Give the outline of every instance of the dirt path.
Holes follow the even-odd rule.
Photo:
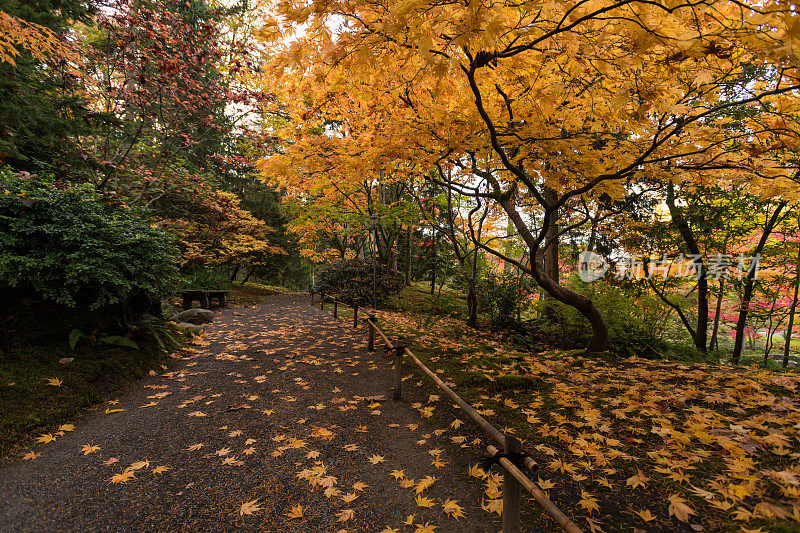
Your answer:
[[[456,430],[435,427],[422,418],[412,402],[427,403],[433,390],[409,381],[403,403],[389,400],[390,362],[379,352],[368,354],[364,327],[356,331],[309,304],[306,295],[270,296],[258,307],[223,309],[207,332],[206,345],[197,347],[196,357],[180,361],[175,369],[137,384],[120,397],[118,403],[106,403],[52,443],[35,445],[32,450],[42,454],[33,460],[15,462],[0,470],[0,531],[112,530],[149,531],[251,530],[277,532],[397,531],[402,532],[500,531],[499,517],[482,509],[483,486],[466,475],[467,465],[478,461],[475,453],[450,442]],[[444,511],[443,502],[454,499],[465,515],[457,519]],[[432,486],[419,491],[423,499],[416,501],[420,481],[435,476]],[[303,506],[302,518],[287,517],[294,506]],[[255,501],[251,515],[242,504]],[[403,524],[413,514],[413,525]]]

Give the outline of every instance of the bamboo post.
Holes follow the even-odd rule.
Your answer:
[[[401,339],[395,343],[394,350],[394,365],[393,363],[394,373],[393,400],[398,401],[402,399],[401,389],[402,377],[402,360],[407,345]]]
[[[334,307],[333,316],[336,320],[338,317],[338,301],[336,300],[334,300]]]
[[[355,329],[357,328],[358,318],[358,313],[359,307],[357,303],[356,303],[354,304],[353,305],[353,328]]]
[[[503,523],[503,533],[519,533],[521,529],[521,485],[517,480],[510,472],[506,471],[503,477],[503,509],[502,513]],[[504,452],[508,455],[521,453],[522,449],[521,443],[517,438],[506,435],[504,445]]]
[[[370,313],[367,318],[368,324],[369,333],[368,342],[368,350],[371,354],[374,351],[375,328],[372,326],[376,324],[376,318],[374,314]]]

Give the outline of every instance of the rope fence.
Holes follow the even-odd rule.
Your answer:
[[[537,483],[533,481],[514,463],[507,457],[519,457],[526,470],[536,472],[539,466],[531,457],[523,453],[521,442],[516,437],[505,435],[484,418],[413,354],[404,341],[392,342],[378,326],[378,319],[372,311],[363,320],[369,328],[368,351],[374,352],[376,333],[393,355],[393,400],[402,400],[402,386],[403,358],[407,357],[449,397],[479,426],[485,431],[498,446],[488,445],[487,450],[490,455],[498,458],[498,464],[507,472],[503,477],[503,505],[502,516],[504,533],[519,533],[521,529],[521,499],[522,491],[529,493],[548,515],[567,533],[582,533],[581,529],[564,514],[547,496]],[[348,306],[353,309],[353,329],[357,328],[359,307],[339,301],[322,293],[320,297],[320,309],[325,309],[325,302],[333,303],[333,318],[338,318],[339,305]],[[316,295],[311,291],[310,296],[313,304]]]

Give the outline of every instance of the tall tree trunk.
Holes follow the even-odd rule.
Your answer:
[[[734,364],[738,364],[742,355],[744,344],[744,333],[749,311],[749,307],[752,296],[755,283],[755,275],[757,267],[757,261],[753,260],[747,273],[744,291],[740,306],[739,316],[737,321],[735,342],[732,360]],[[760,240],[754,252],[754,257],[759,257],[764,247],[769,236],[777,223],[780,213],[786,205],[786,201],[782,201],[775,210],[770,218],[765,224]]]
[[[431,278],[430,293],[431,295],[435,294],[437,263],[437,254],[438,236],[434,231],[434,235],[432,241],[432,247],[431,270]]]
[[[715,311],[715,315],[711,338],[709,344],[709,351],[715,351],[718,347],[718,335],[720,320],[721,308],[724,290],[724,286],[725,282],[723,277],[719,281],[719,292],[716,303]]]
[[[558,237],[559,229],[557,221],[558,215],[558,211],[554,210],[550,218],[545,237],[545,245],[547,248],[543,256],[545,274],[552,279],[555,283],[559,283],[559,239]],[[557,200],[557,195],[555,191],[549,188],[544,188],[543,195],[546,201],[553,203]]]
[[[694,263],[698,278],[697,288],[698,292],[698,306],[697,325],[693,339],[696,348],[702,353],[707,353],[708,317],[708,281],[701,253],[692,231],[683,215],[682,210],[676,206],[674,184],[670,181],[667,186],[667,197],[666,201],[672,220],[682,237],[690,254],[694,256]]]
[[[238,262],[234,267],[232,273],[230,277],[230,281],[235,281],[238,274],[240,270],[241,266]]]
[[[514,224],[510,217],[509,218],[506,230],[506,243],[507,255],[511,258],[513,248],[512,242],[509,238],[516,232]],[[513,263],[506,261],[503,266],[503,273],[508,274],[512,273],[514,269]],[[514,199],[512,196],[509,201],[513,207],[514,204]]]
[[[791,344],[792,332],[794,324],[795,313],[798,301],[798,289],[800,286],[800,241],[798,244],[798,254],[796,260],[796,270],[795,274],[793,298],[789,314],[789,318],[788,325],[785,336],[784,350],[782,364],[785,369],[788,365]]]
[[[586,250],[590,252],[593,251],[596,243],[597,233],[598,220],[599,214],[594,218],[592,220],[591,227],[589,239]]]
[[[470,265],[470,274],[467,286],[467,306],[468,310],[467,325],[473,328],[477,327],[478,302],[476,286],[477,272],[477,256],[478,250],[476,249]]]
[[[411,285],[412,257],[412,227],[410,223],[406,231],[407,242],[406,257],[406,262],[405,277],[406,285]]]

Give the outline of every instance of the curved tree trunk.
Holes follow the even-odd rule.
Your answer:
[[[784,341],[784,350],[782,362],[782,365],[785,369],[788,365],[791,346],[792,332],[794,325],[795,314],[798,301],[798,290],[800,286],[800,245],[798,245],[798,253],[796,261],[796,270],[795,274],[793,298],[789,314],[789,319]]]
[[[757,259],[754,259],[747,273],[743,296],[740,305],[739,317],[737,321],[735,343],[732,358],[733,364],[738,364],[742,354],[744,346],[744,334],[748,316],[750,301],[751,301],[756,278],[756,274],[758,263]],[[765,224],[761,237],[754,251],[754,258],[759,258],[768,238],[778,221],[779,216],[786,204],[784,200],[777,207],[770,218]]]
[[[586,350],[591,353],[605,351],[608,345],[609,335],[608,328],[601,314],[590,298],[566,288],[560,285],[545,273],[541,261],[537,258],[541,240],[534,236],[514,206],[506,196],[497,200],[511,219],[530,251],[531,260],[528,272],[542,289],[555,299],[576,309],[587,319],[592,328],[592,337]],[[548,225],[552,212],[546,212],[544,224]]]

